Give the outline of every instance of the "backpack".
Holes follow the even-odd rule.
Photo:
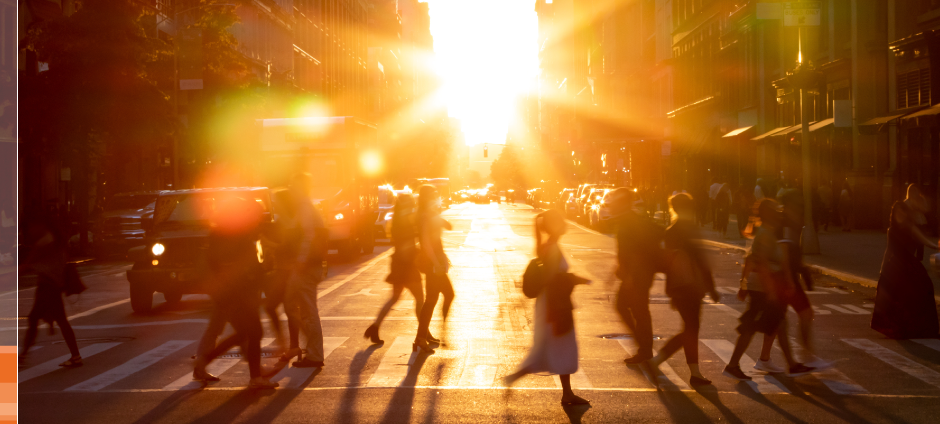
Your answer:
[[[529,298],[534,298],[538,296],[544,288],[546,275],[546,268],[540,258],[535,258],[530,261],[523,275],[523,283],[522,287],[524,295]]]

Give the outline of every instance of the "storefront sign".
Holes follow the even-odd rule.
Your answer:
[[[820,26],[820,2],[815,1],[809,2],[784,2],[783,17],[785,26]]]

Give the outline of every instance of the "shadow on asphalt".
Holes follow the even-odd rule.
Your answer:
[[[362,383],[361,378],[363,370],[372,354],[384,345],[371,345],[366,349],[355,354],[349,368],[349,376],[348,389],[344,391],[343,396],[337,409],[334,422],[339,423],[356,423],[357,421],[355,414],[356,400],[361,389],[359,387]]]
[[[397,388],[391,398],[388,406],[382,419],[381,423],[399,423],[412,421],[411,413],[412,413],[415,395],[415,386],[419,375],[422,368],[427,359],[429,354],[420,352],[415,359],[413,364],[409,368],[408,374],[401,383],[401,387]],[[432,422],[434,412],[436,408],[436,396],[431,394],[425,418],[422,422]]]

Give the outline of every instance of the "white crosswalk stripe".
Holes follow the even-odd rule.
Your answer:
[[[775,393],[789,393],[791,392],[775,378],[773,376],[761,374],[755,374],[749,371],[754,369],[755,361],[745,354],[741,357],[740,364],[741,369],[753,378],[753,381],[747,383],[756,391],[764,394]],[[725,364],[729,363],[734,348],[734,344],[726,340],[710,339],[704,339],[700,341],[714,352]]]
[[[271,381],[279,383],[281,387],[288,388],[301,388],[317,370],[316,368],[299,368],[291,366],[287,366],[271,379]],[[348,337],[323,337],[324,354],[324,358],[328,359],[332,352],[348,340]]]
[[[378,367],[370,379],[366,386],[371,387],[398,387],[408,374],[410,368],[418,354],[412,348],[414,336],[403,335],[395,338],[391,345],[385,353]]]
[[[912,341],[920,344],[930,348],[934,350],[940,351],[940,339],[913,339]]]
[[[162,388],[164,391],[183,390],[189,390],[198,389],[204,386],[203,382],[193,380],[191,371],[186,374]],[[240,362],[241,358],[221,358],[212,362],[206,367],[206,371],[214,375],[219,376]],[[264,338],[261,342],[261,348],[266,347],[276,339],[272,338]]]
[[[123,364],[111,369],[88,380],[65,389],[65,391],[98,391],[102,389],[150,366],[173,353],[192,343],[192,340],[171,340],[158,347],[138,356]]]
[[[593,386],[585,373],[583,367],[579,367],[579,368],[575,373],[570,376],[570,382],[573,389],[589,389],[593,388]],[[562,386],[560,379],[560,375],[552,375],[555,382],[556,387],[561,388]]]
[[[463,370],[458,385],[462,387],[471,387],[492,386],[496,379],[496,375],[500,360],[497,342],[495,339],[470,339],[466,352],[466,356]]]
[[[940,388],[940,373],[916,362],[896,352],[882,346],[871,340],[865,339],[842,339],[842,341],[850,345],[859,349],[897,369],[931,385]]]
[[[50,360],[38,365],[37,365],[18,372],[18,381],[21,383],[33,379],[60,369],[59,364],[69,359],[72,356],[69,354]],[[121,343],[98,343],[83,347],[79,349],[83,359],[86,359],[116,346]]]
[[[667,362],[664,362],[659,366],[659,370],[663,375],[652,376],[648,375],[645,369],[644,372],[648,379],[656,379],[659,385],[664,386],[666,388],[678,390],[689,390],[690,388],[686,382],[681,378]],[[617,341],[628,355],[634,355],[635,353],[632,346],[633,343],[623,339],[618,339]]]
[[[830,368],[825,370],[814,372],[813,375],[831,390],[835,393],[842,395],[856,395],[869,393],[870,392],[852,380],[842,372],[834,368]],[[790,337],[793,352],[799,357],[808,358],[808,353],[803,347],[794,337]]]
[[[841,305],[827,304],[822,305],[839,312],[846,314],[862,315],[867,314],[871,314],[872,312],[861,308],[857,306],[853,305],[845,304]]]

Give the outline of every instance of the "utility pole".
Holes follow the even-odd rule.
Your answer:
[[[821,75],[808,60],[804,61],[802,57],[802,48],[800,39],[799,63],[795,69],[787,74],[787,80],[794,88],[799,90],[801,115],[801,149],[803,188],[803,230],[801,243],[804,254],[820,254],[819,242],[813,219],[813,196],[812,169],[811,165],[812,157],[809,144],[810,140],[809,124],[812,117],[813,109],[808,106],[810,98],[809,89],[817,88],[821,79]]]

